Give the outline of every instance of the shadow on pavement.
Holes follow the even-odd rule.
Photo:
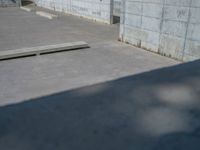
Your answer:
[[[0,107],[0,149],[5,150],[162,150],[200,150],[200,60],[192,62],[183,64],[167,68],[164,68],[127,77],[116,80],[82,88],[55,94],[30,100],[26,102]]]

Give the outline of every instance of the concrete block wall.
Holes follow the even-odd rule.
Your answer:
[[[120,36],[121,40],[145,49],[184,61],[192,60],[200,58],[200,0],[123,0],[122,3],[121,21],[120,28]]]
[[[13,7],[20,6],[21,2],[20,0],[0,0],[0,7]]]
[[[121,10],[121,0],[114,0],[113,5],[113,15],[115,16],[119,16],[120,18]]]
[[[111,23],[111,0],[36,0],[35,3],[39,6],[55,10],[56,11],[60,11],[68,13],[75,15],[81,16],[98,21],[100,21],[106,23]]]

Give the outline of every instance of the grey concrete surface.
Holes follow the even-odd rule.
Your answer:
[[[110,26],[103,24],[96,23],[76,17],[70,16],[59,16],[58,19],[50,20],[38,16],[31,12],[26,12],[18,8],[11,8],[7,9],[0,9],[0,14],[1,20],[5,20],[1,24],[0,32],[1,34],[0,39],[1,50],[6,50],[27,47],[33,47],[42,45],[55,44],[63,42],[73,42],[81,39],[87,42],[91,48],[78,51],[57,53],[58,54],[53,54],[31,58],[24,58],[16,60],[0,61],[0,86],[0,93],[1,105],[5,105],[11,103],[16,103],[22,101],[49,94],[84,86],[119,78],[125,76],[142,72],[158,68],[177,64],[179,62],[160,56],[156,55],[117,41],[118,33],[118,26]]]
[[[51,44],[56,44],[68,42],[74,42],[83,40],[89,43],[95,43],[101,41],[105,41],[116,40],[118,37],[118,26],[110,26],[103,24],[99,23],[95,23],[86,19],[83,19],[69,15],[63,16],[62,14],[58,14],[58,18],[51,20],[35,15],[35,12],[28,12],[24,11],[19,8],[0,8],[0,17],[1,21],[0,36],[0,46],[1,44],[0,50],[18,49],[22,48],[27,47],[41,46]],[[46,9],[36,8],[37,10],[42,11],[47,11]]]
[[[81,39],[89,43],[90,49],[79,50],[25,58],[8,60],[0,62],[0,149],[7,150],[56,150],[78,150],[82,149],[87,150],[119,150],[123,149],[128,150],[189,150],[199,150],[199,120],[200,74],[199,69],[200,65],[199,61],[183,64],[171,59],[154,54],[117,41],[118,33],[118,26],[108,26],[96,23],[70,16],[60,16],[55,20],[50,20],[37,16],[31,12],[26,12],[16,8],[11,8],[7,9],[0,9],[0,50],[7,49],[21,48],[25,47],[76,41]]]

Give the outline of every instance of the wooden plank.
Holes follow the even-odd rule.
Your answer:
[[[89,48],[89,46],[86,42],[80,41],[78,42],[65,43],[53,45],[42,46],[27,48],[12,50],[10,50],[0,51],[0,60],[4,59],[8,59],[13,58],[27,56],[34,55],[38,55],[48,53],[58,52],[63,51],[75,50],[76,49]]]

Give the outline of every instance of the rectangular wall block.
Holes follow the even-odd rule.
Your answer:
[[[114,1],[113,4],[113,15],[115,16],[119,16],[120,18],[121,8],[121,0],[112,0]]]

